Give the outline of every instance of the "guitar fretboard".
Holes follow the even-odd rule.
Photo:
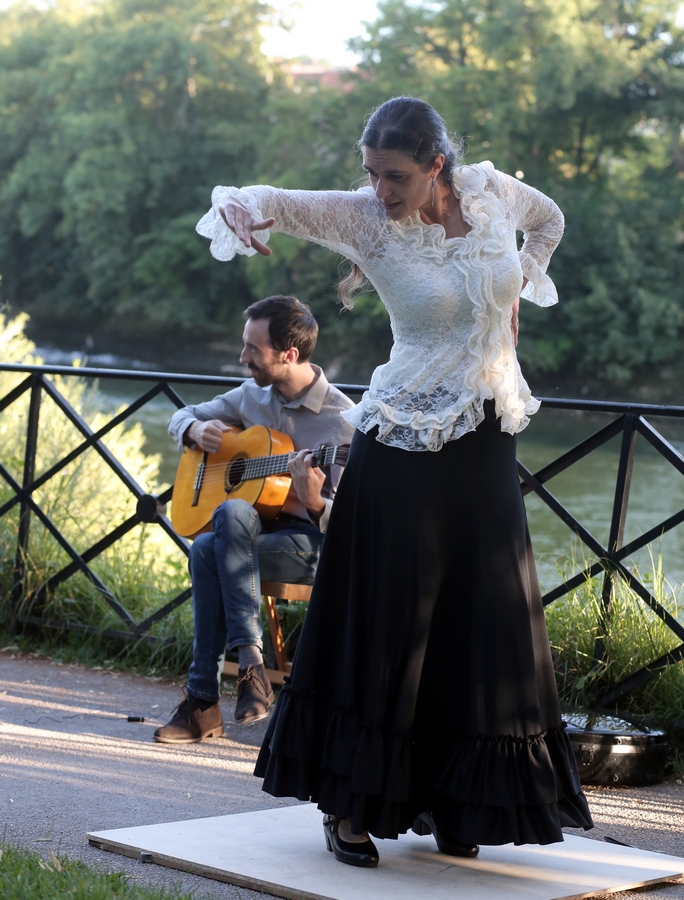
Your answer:
[[[226,484],[235,486],[241,482],[278,475],[289,475],[290,454],[280,454],[271,456],[235,459],[228,463],[207,463],[204,459],[198,468],[194,487],[197,493],[203,485],[220,480]],[[347,445],[329,447],[323,446],[313,451],[313,467],[330,466],[336,464],[345,465],[349,449]]]

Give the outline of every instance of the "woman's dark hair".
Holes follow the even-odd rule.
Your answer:
[[[428,103],[415,98],[401,96],[390,99],[377,108],[370,116],[357,146],[377,150],[398,150],[412,159],[423,169],[429,170],[438,155],[443,154],[446,160],[438,178],[450,185],[454,167],[460,157],[459,150],[451,141],[444,120]]]
[[[294,346],[299,352],[299,362],[306,362],[310,357],[317,342],[318,325],[308,306],[292,296],[282,295],[273,295],[252,304],[243,312],[244,317],[254,320],[268,319],[269,338],[274,349],[283,353]]]
[[[403,96],[390,99],[377,108],[368,119],[361,138],[356,145],[360,151],[364,146],[374,150],[397,150],[405,154],[427,172],[439,154],[443,154],[446,159],[438,177],[445,185],[450,185],[455,165],[462,160],[462,147],[460,143],[454,143],[448,134],[444,120],[428,103],[415,98]],[[362,290],[367,281],[359,266],[352,262],[349,274],[338,283],[338,298],[344,307],[352,308],[355,294]]]

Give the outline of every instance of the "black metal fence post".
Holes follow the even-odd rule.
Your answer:
[[[616,552],[622,547],[632,475],[637,432],[636,427],[637,417],[632,413],[627,413],[624,418],[621,446],[608,545],[608,556],[603,579],[599,628],[594,651],[594,658],[598,666],[605,658],[607,638],[610,626],[612,601],[615,589],[615,580],[618,576],[612,564]]]
[[[30,399],[29,406],[21,493],[17,545],[14,560],[12,598],[10,621],[10,634],[15,635],[17,628],[17,618],[24,591],[24,583],[29,545],[31,509],[28,499],[30,486],[34,480],[38,437],[42,386],[43,380],[41,374],[33,373],[31,377]]]

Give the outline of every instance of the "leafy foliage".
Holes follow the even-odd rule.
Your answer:
[[[0,15],[5,39],[0,47],[0,166],[4,212],[0,226],[0,249],[7,299],[68,316],[84,305],[88,317],[126,317],[144,306],[148,321],[190,325],[224,317],[222,277],[192,229],[214,184],[221,179],[244,180],[264,127],[260,114],[267,86],[255,36],[261,8],[256,0],[242,0],[227,7],[209,0],[194,4],[141,0],[111,0],[95,6],[65,3],[44,9],[16,5]],[[239,282],[239,268],[231,276]]]
[[[267,182],[287,187],[348,189],[361,176],[353,146],[370,109],[392,94],[409,93],[427,98],[464,136],[470,162],[488,158],[556,198],[566,214],[567,233],[551,264],[562,302],[556,310],[523,309],[520,356],[537,389],[558,384],[612,394],[641,391],[653,396],[675,395],[682,373],[684,229],[683,200],[684,33],[677,25],[675,0],[383,0],[367,38],[354,42],[363,62],[334,88],[296,80],[261,55],[258,29],[267,9],[255,0],[106,0],[92,5],[60,0],[44,7],[16,3],[0,14],[0,264],[6,300],[45,319],[72,320],[77,309],[81,325],[197,335],[219,328],[238,338],[241,310],[253,299],[275,291],[291,291],[311,303],[322,327],[319,356],[346,380],[361,381],[386,357],[390,344],[389,325],[377,297],[371,294],[354,314],[340,317],[332,300],[341,262],[330,252],[276,235],[273,256],[217,265],[193,230],[214,184]]]
[[[557,0],[447,0],[418,4],[403,0],[385,0],[367,41],[355,44],[364,54],[364,76],[381,85],[385,95],[402,90],[422,96],[464,132],[470,162],[490,157],[498,167],[523,178],[555,198],[566,214],[566,235],[552,262],[551,272],[558,286],[562,304],[554,310],[523,309],[520,354],[525,371],[541,384],[589,385],[597,392],[632,387],[637,373],[662,395],[677,388],[672,368],[680,362],[677,347],[684,333],[684,303],[679,286],[682,274],[682,150],[680,132],[684,94],[684,36],[675,23],[677,4],[590,0],[568,3]]]

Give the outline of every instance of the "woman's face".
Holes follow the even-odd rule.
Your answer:
[[[403,219],[422,208],[432,206],[432,180],[437,177],[444,164],[444,154],[439,154],[431,168],[426,171],[418,165],[415,160],[398,150],[375,150],[362,146],[363,166],[369,175],[371,184],[377,197],[385,207],[388,217],[396,221]]]

